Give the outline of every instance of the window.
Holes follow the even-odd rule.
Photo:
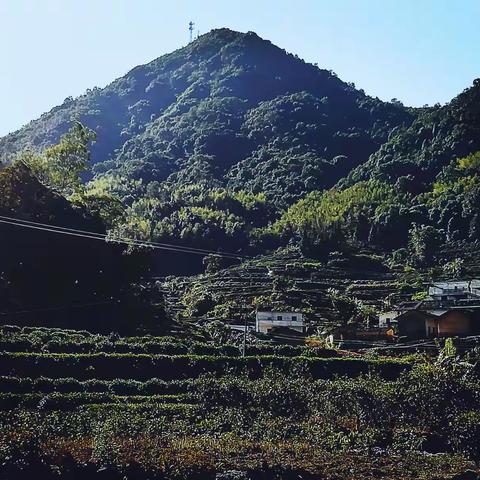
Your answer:
[[[297,316],[296,315],[292,315],[292,319],[291,317],[292,321],[297,321]]]
[[[282,316],[280,315],[277,316],[277,321],[282,321]]]

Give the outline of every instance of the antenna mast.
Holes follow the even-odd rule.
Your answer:
[[[190,20],[189,25],[190,38],[189,42],[190,44],[193,40],[193,32],[195,24],[192,20],[191,22]]]

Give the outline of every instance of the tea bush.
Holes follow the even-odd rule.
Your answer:
[[[102,353],[92,354],[43,354],[16,352],[0,352],[0,375],[31,376],[68,377],[73,376],[78,379],[100,379],[129,378],[139,380],[146,380],[150,378],[160,378],[167,380],[197,377],[201,374],[211,372],[220,375],[230,372],[246,372],[253,377],[260,377],[265,367],[273,367],[286,373],[310,375],[314,378],[333,378],[337,376],[349,376],[353,377],[371,372],[375,372],[387,379],[394,379],[403,371],[408,370],[411,365],[405,361],[389,359],[325,358],[305,357],[280,357],[276,356],[242,357],[184,355],[109,354]]]

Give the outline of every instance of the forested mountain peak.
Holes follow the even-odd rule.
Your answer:
[[[109,232],[114,235],[233,251],[263,252],[289,242],[300,243],[304,252],[321,256],[331,250],[367,244],[385,250],[401,248],[413,241],[409,232],[452,240],[480,238],[476,208],[478,174],[474,155],[465,168],[456,161],[480,150],[479,129],[480,87],[478,81],[447,105],[420,109],[405,108],[399,101],[383,102],[344,82],[333,73],[306,62],[254,34],[218,29],[202,36],[186,46],[135,68],[103,89],[96,88],[75,99],[70,98],[24,128],[0,140],[0,154],[7,161],[26,145],[38,149],[54,143],[72,126],[72,119],[80,120],[75,128],[87,139],[97,138],[86,161],[76,165],[92,164],[89,172],[76,173],[74,181],[89,180],[81,189],[81,202],[104,216]],[[43,176],[51,187],[63,157],[56,148],[36,163],[54,169]],[[416,224],[440,227],[441,233],[413,229]],[[75,133],[59,150],[75,151]]]
[[[103,89],[96,88],[75,99],[70,98],[18,131],[0,139],[0,156],[5,162],[17,151],[27,146],[42,148],[57,141],[67,131],[74,117],[98,133],[91,153],[97,177],[121,178],[125,181],[141,181],[144,187],[153,182],[176,184],[202,183],[258,193],[263,192],[276,204],[286,206],[311,190],[331,187],[354,167],[361,164],[386,141],[392,128],[412,123],[414,115],[400,104],[383,102],[367,96],[351,84],[344,83],[333,73],[306,62],[252,33],[241,33],[219,28],[201,36],[189,45],[132,70]],[[140,192],[133,191],[128,194],[135,198]]]

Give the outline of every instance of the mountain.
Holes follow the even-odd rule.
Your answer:
[[[142,328],[159,327],[159,317],[229,320],[250,313],[260,305],[306,311],[321,328],[353,318],[364,322],[393,293],[416,294],[430,278],[472,276],[479,273],[480,217],[480,86],[479,80],[446,105],[415,109],[369,97],[331,72],[305,62],[253,34],[220,29],[212,31],[183,48],[136,68],[103,89],[96,88],[75,99],[71,98],[18,131],[0,139],[0,156],[6,165],[0,170],[0,214],[99,232],[106,231],[111,238],[125,237],[233,253],[238,256],[192,255],[90,243],[82,239],[51,238],[41,231],[26,235],[20,228],[2,224],[1,233],[9,248],[2,250],[0,297],[9,313],[8,321],[66,326],[83,325],[86,313],[97,329],[135,331],[143,321]],[[107,300],[107,306],[83,310],[79,305],[96,303]],[[26,147],[39,151],[22,153],[21,162],[12,160]],[[90,147],[91,134],[83,125],[96,132],[96,142]],[[16,319],[16,311],[34,312]],[[51,310],[69,304],[68,310]]]
[[[332,72],[307,63],[252,33],[241,33],[222,28],[202,36],[185,47],[136,68],[103,89],[96,88],[75,99],[69,99],[20,130],[0,139],[0,157],[9,163],[25,146],[40,150],[59,141],[76,118],[96,132],[97,140],[91,151],[92,170],[83,173],[85,193],[74,200],[102,217],[111,237],[129,237],[250,255],[265,254],[279,247],[298,246],[302,254],[328,263],[332,254],[350,255],[363,249],[380,256],[391,266],[406,264],[420,268],[435,264],[440,245],[458,253],[460,244],[480,242],[480,153],[480,84],[479,80],[446,105],[417,109],[407,108],[397,101],[383,102],[344,82]],[[205,269],[213,271],[229,266],[217,258],[167,257],[156,263],[159,274],[193,274]],[[43,156],[39,164],[51,170],[38,178],[61,178],[61,156],[54,154],[58,164],[49,166],[49,154]]]
[[[352,185],[358,181],[370,179],[377,179],[391,183],[395,183],[398,179],[407,177],[412,180],[418,192],[428,188],[442,169],[453,160],[480,150],[480,79],[476,79],[470,88],[466,89],[445,106],[428,109],[416,118],[411,125],[394,129],[391,133],[387,142],[376,152],[372,155],[368,161],[352,170],[344,181],[340,182],[341,186]]]
[[[385,103],[340,80],[334,73],[304,62],[251,32],[242,33],[220,28],[202,36],[187,46],[132,70],[103,89],[96,88],[75,99],[70,98],[18,131],[0,139],[0,158],[7,162],[14,153],[27,146],[40,149],[58,141],[75,117],[97,133],[97,141],[92,150],[95,174],[142,181],[143,186],[153,182],[180,184],[206,182],[210,185],[265,194],[276,205],[284,208],[310,191],[329,188],[356,167],[364,163],[388,138],[393,129],[408,128],[415,119],[417,113],[397,103]]]

